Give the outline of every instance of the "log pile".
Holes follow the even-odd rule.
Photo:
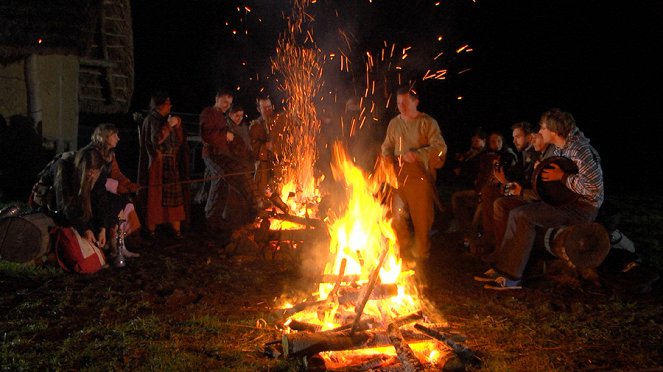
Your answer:
[[[344,276],[344,264],[336,278],[329,276],[323,279],[331,282],[336,279],[334,288],[326,299],[305,301],[286,309],[275,310],[272,314],[272,319],[288,319],[283,322],[283,333],[281,339],[266,343],[264,353],[271,357],[302,358],[310,364],[323,364],[325,370],[364,371],[377,370],[422,371],[440,370],[443,366],[454,369],[464,368],[466,364],[477,364],[479,360],[475,353],[461,344],[464,339],[453,333],[444,325],[431,323],[422,311],[395,317],[387,316],[380,319],[363,314],[364,307],[369,301],[389,299],[398,295],[397,285],[381,283],[377,275],[385,257],[381,254],[380,261],[372,271],[368,282],[360,287],[339,285],[350,276]],[[323,330],[321,325],[293,319],[300,313],[306,312],[318,314],[318,320],[324,319],[323,315],[328,309],[351,308],[354,306],[354,311],[348,311],[342,319],[335,318],[336,323],[343,324],[335,329]],[[430,350],[435,350],[444,355],[436,359],[429,359]],[[420,348],[418,353],[413,345],[417,345],[429,342],[430,347]],[[388,353],[389,348],[393,348],[393,353]]]

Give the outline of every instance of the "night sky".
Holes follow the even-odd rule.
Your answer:
[[[441,1],[319,0],[308,9],[315,20],[311,25],[317,46],[324,52],[344,53],[352,60],[353,72],[340,73],[337,58],[325,66],[325,92],[340,101],[360,89],[367,50],[375,54],[385,45],[396,45],[397,53],[409,46],[408,58],[400,61],[402,77],[416,79],[421,97],[420,109],[437,119],[453,154],[467,147],[469,133],[476,126],[502,130],[510,141],[510,124],[523,119],[537,124],[540,113],[552,107],[559,107],[573,113],[579,126],[602,156],[607,192],[626,190],[657,191],[658,185],[651,180],[663,160],[658,149],[663,134],[660,115],[653,115],[660,99],[661,61],[655,55],[661,52],[663,6],[657,1],[626,2],[615,4],[591,0],[534,1],[458,0]],[[132,3],[135,52],[135,88],[133,110],[145,110],[151,93],[158,89],[170,92],[176,111],[198,114],[204,106],[211,105],[216,87],[238,88],[236,100],[244,106],[250,118],[257,116],[252,100],[263,86],[275,97],[280,98],[268,61],[275,53],[276,41],[286,24],[281,14],[289,14],[290,3],[286,1],[189,0],[185,2],[166,1],[157,6],[153,2],[139,1]],[[446,80],[421,79],[428,70],[447,69]],[[387,118],[395,112],[391,107],[383,116]],[[383,66],[385,75],[396,72]],[[467,44],[466,51],[456,51]]]

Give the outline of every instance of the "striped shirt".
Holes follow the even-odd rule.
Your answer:
[[[561,148],[555,148],[554,155],[568,158],[574,162],[578,168],[578,174],[566,174],[562,180],[569,189],[580,195],[580,200],[588,203],[599,209],[604,200],[604,189],[603,174],[600,162],[600,157],[597,151],[590,145],[589,141],[580,130],[576,126],[566,138],[565,145]]]

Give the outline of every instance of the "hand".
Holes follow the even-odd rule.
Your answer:
[[[406,162],[409,163],[411,163],[417,160],[416,154],[414,152],[410,151],[406,152],[406,153],[401,155],[401,159]]]
[[[169,116],[168,120],[168,124],[170,128],[174,128],[180,125],[181,123],[181,118],[177,116]]]
[[[265,143],[266,148],[268,149],[266,150],[272,151],[273,147],[273,143],[270,141],[269,141]]]
[[[88,230],[85,231],[83,238],[87,240],[91,245],[98,246],[98,243],[93,231],[88,229]]]
[[[564,173],[557,164],[553,163],[550,163],[549,167],[547,167],[542,170],[541,177],[542,180],[548,182],[553,181],[557,181],[562,179],[564,175]]]
[[[102,248],[106,245],[106,229],[104,228],[102,228],[99,233],[98,236],[97,243],[97,247]]]
[[[230,131],[226,132],[226,138],[228,142],[232,142],[234,139],[234,133]]]
[[[499,163],[495,163],[493,173],[495,177],[499,182],[503,184],[507,184],[509,182],[506,178],[505,173],[503,167],[500,166]]]
[[[505,185],[505,190],[504,194],[507,196],[518,196],[522,194],[522,187],[519,183],[515,182],[510,182]]]

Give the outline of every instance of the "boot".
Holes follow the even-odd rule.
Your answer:
[[[126,232],[120,228],[118,229],[117,238],[117,242],[118,240],[117,246],[118,256],[123,256],[123,258],[133,258],[138,257],[141,255],[130,251],[126,248],[125,239]]]

